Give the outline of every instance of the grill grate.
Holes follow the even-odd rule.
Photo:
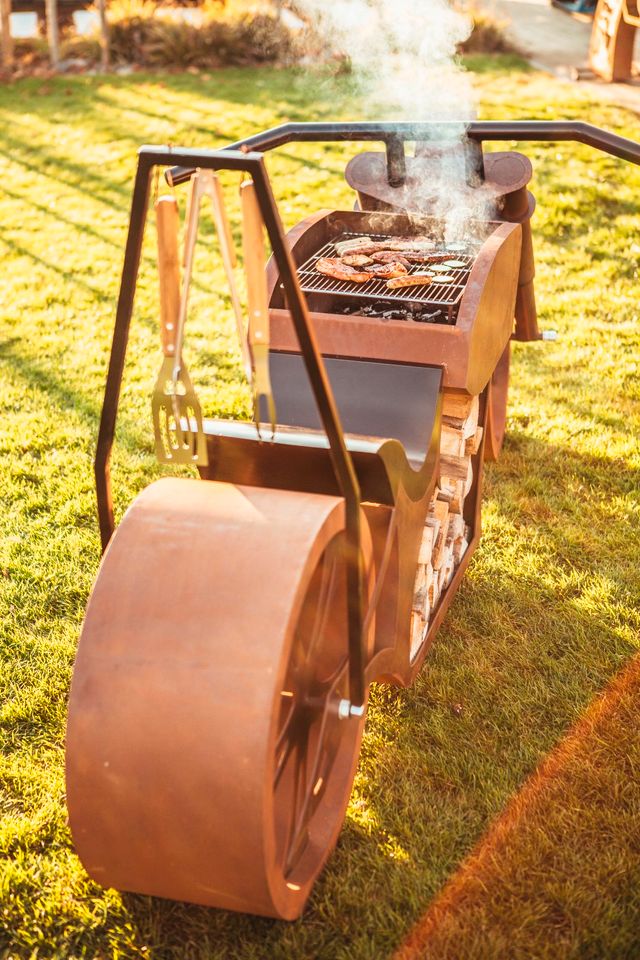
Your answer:
[[[318,272],[314,267],[319,258],[337,256],[333,240],[324,245],[303,263],[297,270],[301,286],[305,293],[331,294],[350,298],[383,300],[389,304],[398,303],[424,304],[449,310],[458,304],[464,291],[476,253],[470,254],[455,250],[447,251],[445,244],[437,244],[432,253],[450,253],[451,258],[465,262],[465,267],[447,270],[447,274],[455,278],[452,282],[438,284],[437,273],[431,284],[423,287],[418,286],[389,290],[384,279],[373,279],[364,283],[357,284],[347,281],[341,281]],[[352,233],[339,234],[338,241],[364,236],[375,241],[389,239],[387,235]],[[410,274],[424,272],[426,264],[413,264],[408,268]]]

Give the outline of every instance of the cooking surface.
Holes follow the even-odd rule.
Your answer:
[[[437,242],[432,254],[449,254],[451,259],[466,263],[463,268],[447,268],[446,275],[454,277],[452,281],[445,283],[438,283],[437,271],[431,283],[425,286],[420,286],[388,289],[385,279],[374,279],[361,283],[339,280],[316,271],[316,263],[322,257],[338,257],[334,243],[358,237],[365,237],[374,241],[398,239],[387,235],[350,232],[341,234],[333,240],[326,243],[298,268],[298,276],[304,293],[327,293],[352,298],[384,300],[388,302],[428,303],[437,306],[450,308],[458,304],[464,291],[477,252],[470,243],[465,244],[465,251],[447,248],[446,244]],[[409,274],[422,274],[429,270],[429,264],[411,264],[408,268]]]

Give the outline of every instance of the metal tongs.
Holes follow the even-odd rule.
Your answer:
[[[200,198],[205,195],[212,199],[213,217],[220,245],[223,264],[229,288],[236,325],[238,338],[242,355],[243,368],[248,381],[252,382],[252,364],[242,308],[235,278],[235,269],[237,265],[236,251],[233,242],[221,184],[217,174],[209,170],[201,170],[193,177],[191,204],[196,194],[196,202],[200,203]]]
[[[253,182],[249,180],[242,183],[240,188],[243,230],[243,251],[247,283],[248,323],[246,328],[235,276],[237,261],[221,184],[217,174],[209,170],[198,170],[193,178],[189,206],[189,225],[193,216],[197,222],[202,196],[208,196],[212,202],[214,221],[220,245],[223,263],[229,287],[245,374],[252,388],[253,400],[253,417],[261,440],[260,400],[265,399],[271,426],[271,440],[275,437],[276,413],[269,373],[269,327],[268,294],[266,279],[266,258],[262,222]],[[187,268],[190,240],[188,233],[185,245],[185,272]]]
[[[233,307],[245,374],[252,387],[254,421],[261,440],[260,400],[264,397],[271,425],[271,439],[275,438],[276,414],[269,373],[269,327],[268,294],[266,278],[266,260],[262,222],[253,181],[244,181],[240,187],[243,229],[243,250],[247,282],[248,324],[246,330],[241,303],[235,278],[237,260],[220,180],[214,171],[198,169],[192,178],[189,198],[184,253],[184,280],[177,328],[173,380],[178,383],[181,372],[181,354],[188,297],[202,198],[207,195],[212,202],[214,220]]]
[[[251,360],[254,416],[258,434],[261,440],[260,400],[264,397],[271,426],[271,439],[275,440],[276,422],[276,412],[269,372],[269,353],[270,339],[268,293],[266,278],[266,258],[264,242],[263,225],[253,181],[248,179],[242,183],[240,189],[243,229],[243,248],[244,262],[247,279],[247,293],[249,316],[249,348]]]

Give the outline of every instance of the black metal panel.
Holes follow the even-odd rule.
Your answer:
[[[324,361],[345,433],[398,440],[404,448],[408,460],[415,471],[421,468],[428,451],[434,426],[442,375],[440,367],[433,367],[366,360],[324,357]],[[322,425],[300,354],[271,351],[270,357],[271,378],[279,423],[311,429],[321,429]]]

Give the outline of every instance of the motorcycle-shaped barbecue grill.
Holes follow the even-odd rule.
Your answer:
[[[638,163],[640,146],[580,123],[473,123],[464,154],[472,190],[479,183],[495,202],[499,219],[471,223],[452,243],[438,218],[412,215],[410,196],[437,152],[429,124],[291,124],[216,152],[145,147],[140,152],[96,462],[99,515],[104,557],[88,606],[72,683],[68,725],[67,780],[70,821],[76,848],[89,874],[105,886],[286,919],[298,917],[340,831],[357,763],[370,683],[377,681],[408,685],[417,674],[479,540],[483,459],[498,457],[505,428],[510,339],[539,340],[534,299],[529,160],[517,153],[482,153],[483,140],[579,140]],[[159,166],[174,185],[192,181],[182,289],[176,211],[171,197],[156,203],[164,363],[153,397],[156,448],[161,460],[194,463],[202,479],[163,478],[137,496],[114,534],[109,463],[150,187]],[[203,418],[181,354],[198,209],[204,198],[211,198],[248,375],[254,387],[255,424]],[[387,153],[364,153],[350,162],[346,176],[358,195],[356,210],[319,213],[284,235],[261,152],[294,140],[378,140]],[[431,250],[430,268],[408,266],[429,279],[392,288],[375,276],[357,285],[320,274],[317,261],[364,237],[373,243]],[[219,170],[240,172],[250,322],[245,323],[234,283],[234,253],[217,176]],[[273,251],[264,270],[264,228]],[[405,157],[406,140],[418,140],[415,157]]]

